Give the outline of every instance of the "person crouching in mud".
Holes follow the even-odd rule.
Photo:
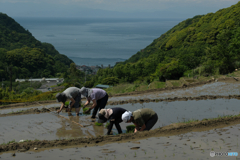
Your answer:
[[[113,126],[114,123],[117,129],[119,134],[123,133],[122,132],[122,130],[119,124],[120,123],[122,122],[122,114],[128,110],[118,107],[114,107],[116,108],[105,109],[101,109],[98,114],[98,123],[104,123],[109,120],[110,122],[109,127],[108,125],[108,130],[107,135],[110,135],[111,133],[111,131]]]
[[[142,131],[147,130],[149,131],[156,123],[158,119],[158,115],[151,109],[145,108],[143,109],[139,109],[133,112],[129,111],[126,111],[122,116],[122,120],[127,123],[133,122],[135,126],[135,130],[134,133],[136,133],[138,131]]]
[[[62,93],[58,93],[56,96],[57,100],[57,102],[62,102],[62,104],[60,108],[61,109],[56,112],[59,113],[62,111],[63,107],[67,108],[66,109],[66,113],[67,111],[71,116],[71,109],[75,107],[76,115],[79,116],[79,113],[81,105],[81,98],[80,89],[76,87],[70,87],[68,88],[64,91]],[[67,107],[65,107],[65,102],[69,99],[70,101],[69,106]]]
[[[96,118],[97,111],[99,110],[99,111],[104,108],[105,108],[106,105],[108,100],[108,94],[104,90],[97,88],[88,89],[88,88],[83,87],[80,89],[80,93],[85,96],[87,100],[84,106],[84,107],[88,105],[92,100],[93,104],[85,113],[90,113],[91,110],[94,109],[92,114],[91,118]]]

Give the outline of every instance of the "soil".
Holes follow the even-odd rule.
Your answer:
[[[32,108],[20,111],[7,113],[8,114],[0,114],[0,117],[3,117],[16,115],[31,114],[45,113],[47,112],[56,111],[60,109],[60,107],[52,107],[48,108],[44,108],[40,109],[36,108]]]

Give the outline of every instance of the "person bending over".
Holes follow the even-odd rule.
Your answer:
[[[79,113],[81,105],[81,96],[80,89],[76,87],[70,87],[68,88],[64,91],[62,93],[58,93],[56,96],[57,100],[57,102],[62,102],[62,104],[60,108],[61,109],[56,112],[60,113],[65,105],[65,103],[67,100],[71,100],[70,101],[68,108],[66,108],[66,112],[71,112],[71,109],[74,108],[75,108],[75,110],[78,117],[79,115]]]
[[[92,115],[91,119],[92,118],[96,118],[97,111],[99,110],[99,111],[104,108],[105,108],[106,105],[108,100],[108,94],[104,90],[97,88],[88,89],[88,88],[83,87],[80,89],[80,93],[85,96],[87,100],[85,104],[86,107],[92,100],[93,104],[85,113],[90,113],[91,110],[94,109]]]
[[[106,121],[110,121],[110,125],[108,126],[108,130],[107,135],[110,135],[111,133],[111,131],[113,126],[114,123],[117,129],[119,134],[123,133],[122,132],[122,130],[119,124],[120,123],[122,122],[122,114],[128,110],[118,107],[115,108],[105,109],[101,109],[98,114],[98,123],[105,123]]]
[[[127,123],[133,122],[135,126],[135,129],[134,133],[138,132],[136,131],[141,131],[148,130],[148,131],[154,126],[158,119],[158,115],[151,109],[145,108],[143,109],[139,109],[133,112],[129,111],[126,111],[122,116],[122,120]]]

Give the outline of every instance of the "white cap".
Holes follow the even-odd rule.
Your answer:
[[[130,120],[131,116],[132,116],[132,112],[130,111],[125,111],[122,115],[122,119],[124,123],[125,121],[125,123]]]

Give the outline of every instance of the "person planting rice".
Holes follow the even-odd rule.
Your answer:
[[[111,133],[111,131],[113,126],[114,123],[117,129],[119,134],[123,133],[122,132],[122,130],[119,124],[120,123],[122,122],[122,114],[128,110],[125,110],[125,109],[118,107],[114,108],[106,109],[101,109],[98,114],[98,123],[104,123],[109,120],[110,122],[109,127],[108,125],[108,130],[107,135],[110,135]]]
[[[80,108],[81,102],[81,96],[80,89],[76,87],[70,87],[68,88],[64,91],[62,93],[58,93],[56,96],[57,100],[57,102],[62,102],[62,104],[60,108],[57,112],[58,113],[60,113],[65,105],[65,103],[69,98],[70,102],[68,107],[64,107],[66,108],[66,112],[71,112],[71,109],[74,108],[75,108],[75,110],[78,117],[79,115]]]
[[[129,111],[124,112],[122,116],[122,120],[127,123],[133,122],[135,126],[135,130],[134,133],[136,133],[138,131],[150,130],[156,123],[158,119],[158,115],[151,109],[145,108],[143,109],[139,109],[133,112]]]
[[[86,107],[92,100],[93,104],[85,113],[90,113],[91,110],[94,109],[92,115],[91,119],[92,118],[96,118],[97,111],[99,110],[99,111],[104,108],[105,108],[106,105],[108,100],[108,94],[104,90],[97,88],[88,89],[88,88],[83,87],[80,89],[80,93],[85,96],[87,100],[85,104]]]

